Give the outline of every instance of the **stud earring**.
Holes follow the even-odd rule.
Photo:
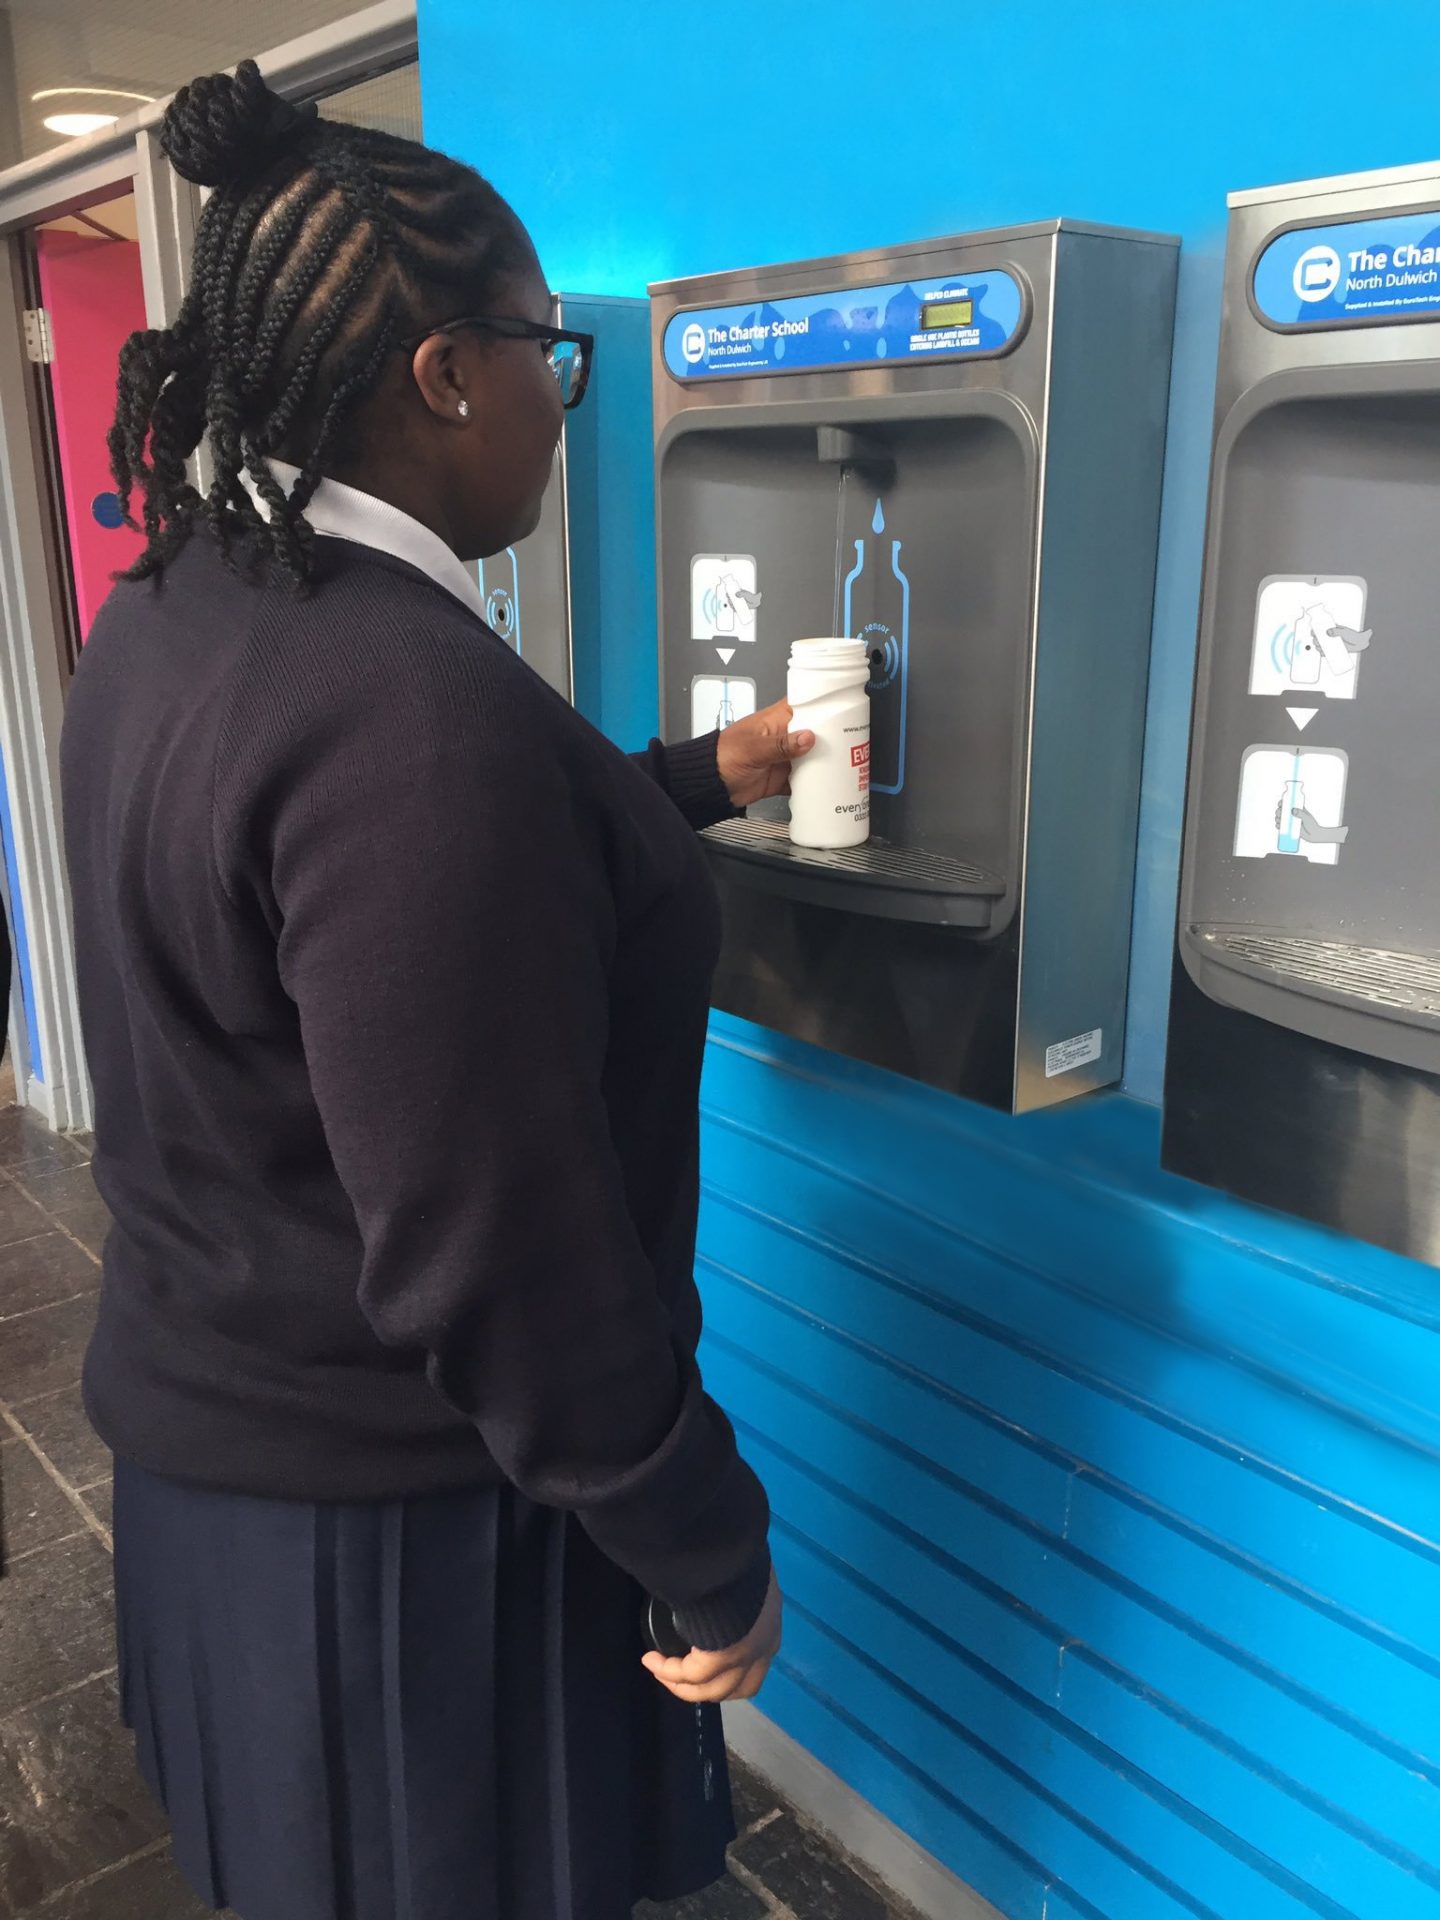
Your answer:
[[[459,416],[463,419],[468,419],[470,411],[468,400],[462,398],[458,403],[457,409]]]

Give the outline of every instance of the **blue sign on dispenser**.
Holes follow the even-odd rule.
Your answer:
[[[1280,328],[1322,329],[1348,325],[1384,324],[1440,318],[1440,210],[1433,209],[1330,225],[1297,227],[1279,234],[1260,254],[1253,273],[1253,301],[1261,318]]]
[[[1010,349],[1022,331],[1026,303],[1018,280],[997,268],[946,281],[893,283],[675,313],[665,329],[663,352],[668,373],[682,382],[719,377],[863,367],[867,362],[907,362],[998,355]]]

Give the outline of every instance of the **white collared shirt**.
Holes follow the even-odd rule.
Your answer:
[[[460,560],[436,533],[408,514],[371,494],[323,476],[305,510],[306,519],[317,534],[339,537],[393,556],[421,571],[484,620],[485,606],[475,571]],[[269,467],[287,496],[300,476],[299,468],[271,457]],[[247,475],[243,483],[262,514],[268,519],[270,511]]]

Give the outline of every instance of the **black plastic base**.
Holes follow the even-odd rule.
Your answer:
[[[812,905],[853,914],[979,931],[989,928],[1006,891],[1004,880],[969,861],[922,850],[895,846],[875,838],[857,847],[820,850],[794,845],[785,824],[755,817],[722,823],[704,835],[713,857],[730,868],[732,879],[789,896]]]

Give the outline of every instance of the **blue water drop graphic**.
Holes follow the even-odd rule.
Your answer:
[[[888,353],[888,346],[886,341],[882,335],[877,339],[875,351],[878,357],[885,357]]]
[[[877,534],[883,532],[885,524],[882,502],[877,498],[872,521],[872,531]]]

